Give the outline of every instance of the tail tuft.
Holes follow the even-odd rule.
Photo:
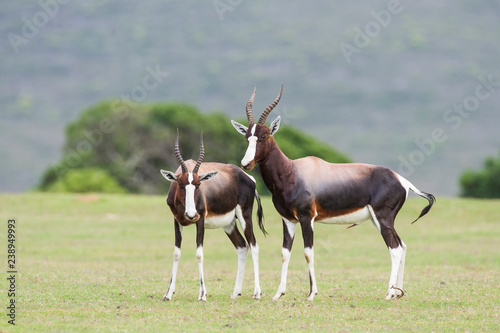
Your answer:
[[[433,195],[429,193],[423,192],[418,189],[410,182],[406,179],[400,175],[396,173],[396,175],[398,178],[401,184],[405,189],[406,191],[406,195],[408,195],[409,190],[411,190],[416,194],[428,200],[429,204],[422,210],[419,216],[419,217],[412,222],[412,225],[414,223],[420,218],[427,214],[430,210],[433,205],[436,201],[436,199]]]
[[[260,197],[256,189],[255,191],[255,197],[258,205],[257,209],[257,213],[259,226],[265,237],[269,233],[265,230],[264,225],[264,216]]]
[[[429,204],[423,209],[418,217],[411,223],[413,224],[414,223],[420,218],[427,214],[430,210],[433,205],[436,201],[436,200],[435,196],[429,193],[418,191],[419,192],[413,191],[417,194],[425,198],[429,201]]]

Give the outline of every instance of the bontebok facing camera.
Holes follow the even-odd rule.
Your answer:
[[[216,163],[203,163],[204,155],[203,136],[200,140],[200,155],[197,162],[190,160],[184,161],[181,155],[178,141],[180,133],[176,133],[175,154],[180,164],[176,172],[161,170],[161,174],[168,180],[172,182],[168,193],[167,202],[174,216],[175,238],[175,245],[171,281],[163,300],[171,300],[175,290],[176,276],[181,253],[182,231],[184,226],[195,224],[197,229],[196,241],[197,245],[196,257],[198,262],[200,282],[199,301],[206,301],[207,293],[204,280],[203,263],[203,242],[206,229],[223,228],[236,249],[238,256],[238,266],[235,287],[231,298],[235,298],[241,294],[248,247],[250,248],[254,265],[254,272],[255,284],[253,298],[259,299],[261,295],[258,260],[259,249],[253,231],[252,216],[254,197],[257,201],[258,205],[257,213],[261,230],[265,233],[261,203],[256,188],[254,179],[235,165]],[[236,225],[237,218],[245,237],[241,235]]]

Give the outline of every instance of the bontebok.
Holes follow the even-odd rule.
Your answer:
[[[174,216],[175,238],[175,245],[171,280],[168,290],[164,296],[164,300],[171,300],[175,290],[176,276],[181,253],[182,227],[196,223],[197,233],[196,239],[197,247],[196,256],[199,268],[200,284],[199,301],[206,301],[207,293],[204,280],[203,267],[203,244],[205,229],[223,228],[236,249],[238,256],[238,266],[235,287],[232,295],[233,299],[241,294],[246,260],[249,245],[251,251],[254,267],[255,286],[252,298],[259,299],[261,294],[259,279],[259,270],[258,259],[259,249],[253,232],[252,217],[254,197],[258,204],[257,213],[261,230],[266,233],[263,224],[263,214],[259,196],[256,190],[255,180],[235,165],[216,163],[202,163],[204,156],[203,136],[200,140],[200,155],[197,162],[190,160],[184,161],[181,155],[178,142],[179,133],[176,134],[175,153],[180,165],[176,172],[161,170],[161,174],[168,180],[172,182],[168,193],[167,202]],[[236,217],[239,222],[245,238],[241,234],[236,225]]]
[[[400,298],[403,294],[403,277],[405,261],[406,246],[394,229],[394,219],[404,203],[410,190],[427,199],[429,203],[422,211],[419,218],[429,211],[435,200],[433,195],[419,190],[407,180],[388,168],[366,164],[332,164],[316,157],[306,157],[295,160],[288,159],[277,145],[273,137],[279,129],[281,119],[278,115],[268,128],[265,124],[267,117],[280,100],[283,86],[278,96],[265,110],[256,124],[254,120],[252,109],[255,93],[255,89],[246,107],[246,113],[249,124],[248,128],[232,120],[233,127],[248,139],[248,148],[241,162],[242,168],[250,170],[258,163],[263,180],[272,194],[273,204],[283,220],[283,236],[281,280],[278,290],[273,299],[277,299],[285,294],[287,271],[297,223],[301,226],[304,243],[304,254],[309,268],[310,290],[307,299],[312,301],[317,292],[314,268],[313,231],[315,222],[334,224],[349,224],[353,226],[370,219],[382,236],[389,250],[392,265],[386,299]]]

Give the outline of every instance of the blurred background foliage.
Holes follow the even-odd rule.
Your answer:
[[[420,189],[439,195],[454,196],[460,194],[459,181],[463,169],[480,169],[485,157],[496,154],[500,143],[498,134],[500,95],[500,1],[432,0],[394,2],[390,0],[297,2],[221,1],[159,1],[136,2],[115,0],[99,1],[47,1],[4,1],[0,7],[0,72],[2,76],[0,83],[0,191],[20,192],[33,188],[49,165],[61,160],[66,142],[65,128],[79,117],[82,110],[102,100],[126,98],[144,104],[175,100],[194,105],[203,113],[219,109],[233,119],[242,117],[253,87],[257,86],[256,109],[261,109],[275,98],[280,86],[284,82],[283,98],[274,112],[282,116],[284,122],[348,154],[354,161],[382,165],[398,171],[402,158],[408,159],[412,152],[419,149],[415,142],[428,139],[435,128],[442,129],[447,138],[407,177]],[[476,111],[450,114],[460,123],[444,119],[446,112],[475,93],[478,84],[492,77],[489,88],[481,90],[492,94],[480,101]],[[359,48],[347,60],[341,49],[342,42]],[[379,24],[380,16],[391,5],[398,7],[398,13],[384,18],[385,23]],[[213,4],[227,3],[229,9],[221,15]],[[23,41],[14,48],[8,37],[17,34]],[[364,37],[358,33],[372,26],[376,31]],[[48,4],[52,4],[52,14],[46,14]],[[152,72],[155,76],[144,85],[145,80]],[[226,135],[213,130],[211,136]]]
[[[174,154],[174,143],[177,127],[180,133],[180,147],[183,158],[196,160],[199,156],[200,132],[204,130],[205,160],[239,165],[247,147],[247,140],[232,127],[229,118],[220,112],[202,113],[192,105],[176,102],[145,105],[136,105],[115,101],[105,101],[89,108],[82,113],[79,118],[67,126],[63,157],[59,162],[44,172],[38,189],[44,191],[83,192],[123,192],[155,194],[167,193],[170,184],[161,177],[159,169],[175,170],[180,166]],[[350,162],[347,156],[292,127],[284,125],[274,137],[284,153],[291,158],[297,158],[309,155],[317,156],[331,162]],[[258,190],[263,195],[268,193],[259,175]],[[246,124],[246,119],[238,119],[241,123]],[[258,175],[258,168],[251,173]]]
[[[45,190],[49,192],[89,193],[127,193],[126,189],[119,185],[116,179],[107,172],[106,170],[97,168],[85,168],[81,169],[73,169],[69,170],[63,175],[55,181],[46,185]]]
[[[486,158],[483,168],[477,171],[467,170],[462,174],[460,178],[461,196],[465,197],[484,198],[500,198],[500,150],[497,157],[490,157]]]

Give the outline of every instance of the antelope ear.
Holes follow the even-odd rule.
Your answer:
[[[208,172],[204,174],[198,176],[200,181],[205,181],[213,179],[219,172],[219,170],[216,171]]]
[[[169,181],[173,182],[177,181],[177,174],[176,176],[173,172],[164,170],[160,170],[160,171],[164,178],[165,178]]]
[[[270,128],[270,136],[272,136],[278,131],[280,124],[281,120],[281,116],[279,116],[271,123]]]
[[[240,134],[245,135],[247,134],[248,128],[245,126],[235,121],[231,120],[231,122],[234,127]]]

